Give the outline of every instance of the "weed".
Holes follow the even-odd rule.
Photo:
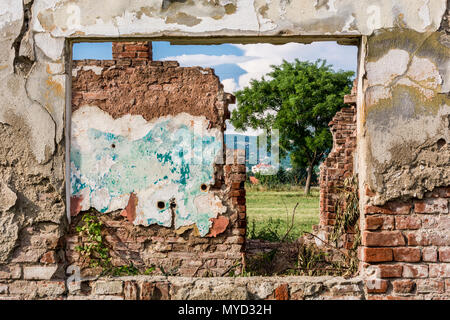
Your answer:
[[[82,238],[87,239],[80,245],[74,248],[80,253],[83,258],[83,263],[86,263],[88,267],[93,268],[100,267],[102,270],[101,275],[123,276],[130,276],[142,274],[150,275],[156,270],[154,265],[142,272],[131,262],[128,264],[120,266],[113,266],[111,260],[109,248],[105,242],[102,232],[104,226],[97,216],[95,210],[90,210],[81,218],[81,224],[76,227],[76,230]],[[162,273],[165,274],[165,273],[161,266]],[[172,271],[167,274],[173,274],[173,269]]]
[[[139,273],[139,269],[135,267],[131,262],[130,265],[126,265],[118,267],[113,267],[111,271],[111,274],[114,276],[129,276],[138,275]]]
[[[348,250],[347,258],[347,262],[351,273],[355,273],[358,269],[359,261],[357,255],[357,249],[361,242],[359,226],[358,222],[360,217],[359,206],[358,184],[358,180],[356,176],[345,179],[343,188],[339,188],[340,194],[337,202],[336,203],[336,219],[334,227],[330,237],[330,240],[335,242],[337,247],[343,235],[350,230],[354,230],[355,234],[355,237],[352,248]]]
[[[95,268],[96,267],[101,267],[105,270],[111,268],[111,259],[109,255],[109,249],[105,245],[103,241],[102,232],[102,222],[91,212],[87,212],[82,219],[83,225],[76,226],[76,231],[81,235],[86,237],[87,241],[76,247],[75,246],[75,250],[79,251],[82,256],[89,262],[89,267]]]
[[[153,273],[156,269],[155,266],[152,265],[151,267],[146,269],[144,272],[145,275],[149,275]]]
[[[163,275],[168,277],[169,276],[174,276],[176,275],[178,271],[178,267],[176,267],[170,270],[166,271],[163,266],[159,266],[159,268],[160,270]]]

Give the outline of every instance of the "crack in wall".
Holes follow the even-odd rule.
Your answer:
[[[23,9],[24,13],[23,18],[23,23],[19,34],[13,43],[11,48],[15,50],[15,56],[13,61],[14,73],[21,72],[27,75],[30,71],[35,62],[35,61],[24,55],[20,55],[20,51],[22,43],[23,37],[24,39],[26,33],[29,31],[31,18],[32,18],[32,13],[31,9],[34,3],[34,0],[31,0],[30,2],[23,5]]]
[[[450,33],[450,22],[448,17],[450,16],[450,0],[447,0],[447,8],[444,14],[443,15],[442,21],[440,27],[438,31],[441,32],[445,32],[448,36]]]

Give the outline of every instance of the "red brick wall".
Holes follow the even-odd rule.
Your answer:
[[[363,226],[361,256],[363,272],[375,274],[375,279],[365,281],[370,299],[450,299],[450,220],[449,209],[450,187],[442,187],[427,193],[423,199],[413,199],[405,201],[391,201],[382,206],[366,206],[364,210],[365,216]]]
[[[350,105],[337,112],[333,119],[329,124],[333,137],[333,149],[321,165],[319,182],[320,186],[320,221],[318,226],[314,226],[314,230],[323,240],[328,241],[334,225],[336,217],[335,207],[339,196],[339,188],[344,187],[344,179],[353,175],[353,170],[354,156],[356,149],[356,81],[351,94],[346,96],[344,102]],[[350,232],[343,237],[343,247],[348,248],[352,246],[353,242],[353,234]]]
[[[115,118],[128,114],[138,114],[149,120],[160,117],[185,112],[195,116],[205,116],[210,122],[210,126],[225,130],[225,121],[229,116],[227,106],[235,97],[224,92],[219,80],[212,69],[205,69],[198,67],[186,68],[180,67],[176,61],[151,61],[151,44],[141,43],[120,42],[113,44],[113,60],[100,61],[94,60],[74,61],[74,71],[72,91],[72,112],[84,105],[94,105],[107,112]],[[142,272],[155,265],[155,273],[170,272],[174,275],[191,276],[221,276],[241,262],[246,230],[245,219],[246,212],[244,183],[245,179],[245,165],[227,163],[226,165],[216,164],[215,177],[216,184],[209,189],[217,195],[228,208],[224,215],[229,221],[227,228],[216,236],[202,237],[194,235],[193,230],[188,230],[180,234],[175,230],[154,225],[149,227],[135,226],[118,212],[97,215],[105,226],[103,233],[105,244],[109,247],[113,266],[117,267],[132,264]],[[66,256],[69,264],[83,265],[82,258],[74,248],[86,240],[76,232],[76,226],[81,224],[82,213],[74,217],[66,241]],[[102,270],[85,269],[84,274],[98,273]],[[234,271],[239,271],[241,266],[237,266]]]
[[[141,64],[145,64],[147,63],[138,61],[147,61],[152,60],[152,42],[112,42],[112,52],[113,60],[132,60],[133,64],[137,65]]]

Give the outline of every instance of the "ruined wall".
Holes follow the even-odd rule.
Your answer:
[[[71,138],[71,215],[75,216],[69,236],[68,263],[83,266],[83,257],[74,249],[86,240],[76,230],[76,226],[83,225],[82,213],[92,208],[101,213],[99,217],[105,227],[106,246],[110,248],[113,267],[134,265],[142,272],[151,267],[156,268],[155,273],[169,271],[174,275],[195,276],[207,275],[220,276],[230,271],[232,267],[241,262],[245,232],[245,207],[240,210],[239,205],[245,206],[245,198],[233,199],[241,195],[242,183],[245,179],[245,165],[225,164],[223,133],[228,115],[228,103],[234,100],[233,96],[224,92],[218,78],[211,69],[179,67],[176,61],[151,61],[151,43],[113,43],[113,61],[75,61],[73,67]]]
[[[362,235],[362,239],[364,246],[361,253],[362,262],[367,271],[373,278],[366,281],[370,299],[443,299],[448,300],[450,296],[450,222],[449,209],[450,187],[437,188],[430,192],[426,193],[422,200],[417,199],[390,201],[382,206],[366,206],[364,210],[365,216],[364,231]]]
[[[354,168],[356,145],[356,93],[357,85],[355,81],[351,94],[345,96],[345,103],[349,104],[349,107],[345,107],[338,111],[329,124],[333,137],[333,148],[327,157],[320,166],[320,176],[319,180],[320,190],[320,216],[319,225],[313,227],[314,231],[319,238],[325,241],[329,242],[336,219],[336,206],[343,188],[344,188],[344,180],[351,177],[355,174]],[[342,242],[338,246],[348,249],[353,246],[354,236],[353,230],[347,230],[347,232],[342,238]],[[317,240],[317,245],[324,246],[323,242]]]
[[[66,234],[67,221],[64,203],[71,197],[63,187],[69,176],[69,155],[64,148],[68,145],[69,129],[64,119],[70,108],[71,73],[70,58],[71,43],[74,39],[115,38],[131,41],[135,38],[169,38],[180,43],[257,42],[266,41],[275,43],[335,39],[343,43],[354,43],[360,39],[360,54],[358,79],[357,160],[361,194],[361,213],[366,206],[383,206],[393,201],[412,203],[419,201],[429,192],[449,186],[448,146],[449,138],[449,99],[448,0],[340,0],[293,1],[277,0],[186,1],[146,0],[131,1],[9,0],[0,5],[0,76],[1,188],[0,279],[0,295],[26,297],[27,292],[37,292],[44,297],[53,287],[53,294],[64,296],[64,277],[57,272],[59,260],[59,239]],[[444,280],[444,290],[448,290],[448,262],[441,261],[443,271],[436,280]],[[363,250],[373,246],[363,240]],[[361,228],[367,223],[363,214]],[[386,239],[377,247],[385,248]],[[364,264],[360,272],[366,278]],[[13,261],[16,256],[26,257]]]
[[[440,32],[421,33],[407,29],[394,29],[378,31],[369,37],[365,46],[366,63],[360,70],[364,75],[364,83],[361,87],[365,97],[359,101],[358,130],[359,174],[363,179],[360,183],[362,226],[361,271],[366,278],[368,299],[449,299],[449,288],[450,266],[447,254],[449,245],[448,202],[448,187],[450,183],[450,102],[449,87],[450,57],[448,24],[449,10],[443,17]]]

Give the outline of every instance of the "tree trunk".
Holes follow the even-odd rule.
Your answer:
[[[305,195],[309,195],[310,193],[310,188],[312,175],[313,167],[313,163],[310,163],[307,169],[307,178],[305,186],[305,191],[304,189]]]

